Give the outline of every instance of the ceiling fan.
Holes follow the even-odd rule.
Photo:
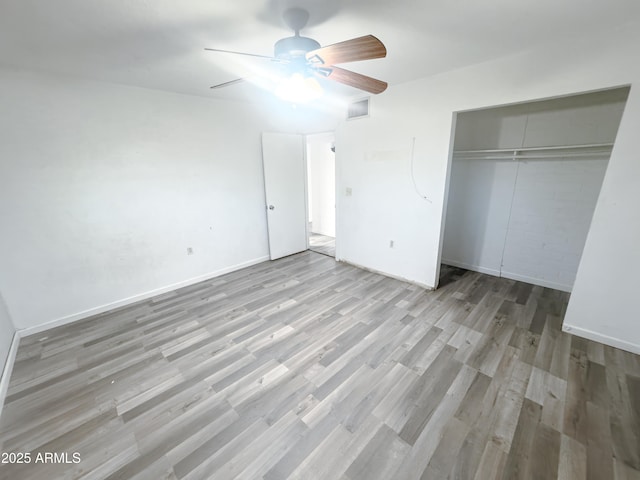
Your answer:
[[[281,70],[281,76],[290,82],[282,87],[289,90],[295,89],[298,84],[314,90],[317,96],[322,95],[322,90],[316,78],[324,78],[374,94],[379,94],[387,88],[387,82],[334,66],[338,64],[386,57],[386,49],[383,43],[373,35],[367,35],[322,47],[316,40],[306,37],[300,36],[300,31],[307,23],[309,16],[308,12],[300,8],[290,8],[284,12],[283,18],[288,27],[295,31],[294,36],[283,38],[275,43],[273,57],[233,51],[210,48],[204,48],[208,51],[219,52],[262,58],[276,63]],[[215,89],[243,82],[244,77],[209,87]]]

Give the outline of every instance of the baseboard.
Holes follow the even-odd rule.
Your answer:
[[[549,281],[547,280],[531,277],[526,276],[514,273],[502,271],[501,274],[502,277],[531,284],[562,291],[571,293],[572,289],[572,285],[563,284]]]
[[[20,333],[16,331],[13,336],[12,342],[4,366],[0,380],[0,416],[1,416],[7,391],[8,391],[9,383],[16,357],[19,343],[21,337]]]
[[[142,293],[113,302],[79,312],[66,316],[38,325],[18,330],[21,337],[37,334],[53,328],[61,326],[118,308],[130,305],[137,302],[144,300],[181,288],[188,286],[226,274],[269,260],[269,256],[264,256],[258,258],[195,277],[179,282]]]
[[[616,348],[640,355],[640,345],[635,344],[586,329],[568,324],[564,323],[562,327],[563,331],[577,336]]]
[[[460,262],[452,260],[442,259],[441,263],[451,266],[461,268],[468,270],[486,274],[499,277],[500,275],[500,270],[491,269],[484,267],[476,265],[467,264],[463,262]]]
[[[391,278],[415,285],[428,290],[434,290],[434,287],[423,283],[398,276],[364,266],[358,264],[347,260],[335,258],[337,259],[335,260],[358,268],[364,270],[384,276]]]

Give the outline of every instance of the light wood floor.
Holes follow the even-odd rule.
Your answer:
[[[309,239],[309,249],[317,253],[319,253],[333,257],[335,257],[335,239],[336,238],[316,233],[311,233]]]
[[[107,478],[112,479],[367,479],[635,479],[640,478],[640,357],[560,332],[567,297],[565,293],[451,268],[443,268],[442,288],[434,292],[348,266],[316,253],[307,252],[251,267],[122,309],[26,338],[21,342],[0,427],[1,452],[31,452],[80,453],[80,464],[0,465],[1,479]]]

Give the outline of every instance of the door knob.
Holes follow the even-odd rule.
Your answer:
[[[269,210],[273,210],[275,209],[274,205],[270,205],[268,206]]]

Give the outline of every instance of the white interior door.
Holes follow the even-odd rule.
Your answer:
[[[270,133],[264,132],[262,136],[263,159],[270,255],[272,260],[307,250],[306,204],[304,139],[302,135],[292,134]]]

